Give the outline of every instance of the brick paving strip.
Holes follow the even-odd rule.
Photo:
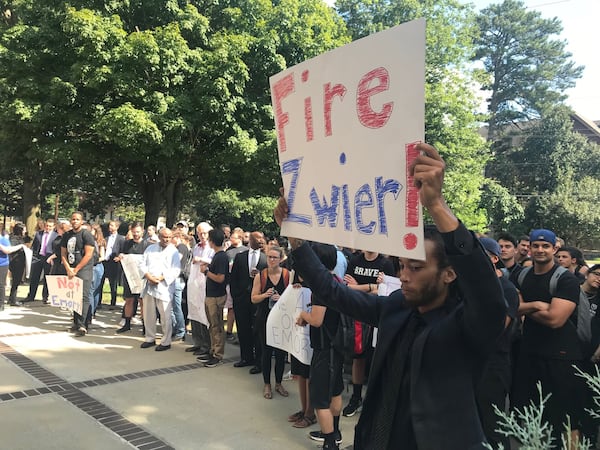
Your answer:
[[[8,393],[0,394],[0,403],[35,396],[56,393],[82,411],[135,447],[141,450],[165,450],[174,449],[166,443],[142,428],[126,419],[121,415],[79,389],[121,382],[137,379],[190,370],[200,368],[203,364],[197,363],[165,368],[147,370],[133,373],[70,383],[49,371],[4,343],[0,340],[0,354],[28,374],[45,384],[44,387]],[[27,336],[33,333],[22,333]],[[43,334],[43,332],[32,334]]]
[[[47,394],[56,393],[109,429],[136,448],[143,450],[176,450],[163,441],[131,422],[102,403],[78,389],[116,383],[137,379],[190,370],[203,367],[203,363],[196,363],[166,368],[154,369],[127,374],[70,383],[54,374],[18,352],[0,340],[0,354],[30,375],[47,385],[45,387],[9,393],[0,394],[0,404],[7,401]],[[46,334],[53,334],[57,331],[40,331],[0,335],[0,338]],[[343,447],[343,450],[353,450],[353,444]],[[232,363],[233,359],[225,358],[222,363]]]

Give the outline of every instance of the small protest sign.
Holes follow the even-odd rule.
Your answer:
[[[48,299],[51,306],[69,309],[82,315],[84,297],[83,292],[83,280],[77,277],[69,278],[65,275],[47,275],[46,277],[49,295]],[[86,295],[85,301],[89,301]]]
[[[307,288],[294,288],[291,283],[285,290],[279,299],[272,308],[267,319],[266,329],[267,345],[281,349],[290,353],[304,364],[310,364],[312,356],[312,349],[310,345],[309,326],[303,327],[295,325],[297,317],[303,309],[307,310],[311,300],[311,291]]]
[[[133,254],[124,254],[121,259],[121,265],[132,294],[140,294],[143,287],[143,275],[140,269],[141,263],[143,259],[143,255]]]

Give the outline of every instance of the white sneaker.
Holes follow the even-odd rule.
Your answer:
[[[134,325],[141,325],[142,323],[143,322],[139,319],[135,317],[134,316],[131,320],[131,324]]]
[[[126,319],[122,318],[118,325],[121,326],[121,327],[125,325],[125,320]]]

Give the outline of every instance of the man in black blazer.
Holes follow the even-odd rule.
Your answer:
[[[49,219],[44,222],[44,229],[35,233],[31,248],[33,253],[33,257],[31,267],[29,279],[29,292],[25,302],[31,302],[35,300],[42,272],[46,275],[50,273],[51,266],[47,261],[49,257],[53,254],[52,247],[52,243],[57,236],[55,229],[55,223],[54,219]],[[48,303],[48,290],[45,276],[44,278],[42,297],[44,305]]]
[[[241,359],[233,365],[237,367],[242,367],[254,365],[250,373],[260,373],[260,345],[253,327],[256,306],[252,304],[250,297],[254,278],[262,269],[267,267],[266,256],[261,250],[265,243],[264,233],[258,231],[250,233],[249,249],[239,253],[235,256],[230,276],[230,291],[232,296],[239,343]]]
[[[121,274],[121,264],[115,260],[120,254],[125,242],[124,236],[118,234],[119,222],[115,221],[110,221],[108,225],[108,235],[106,238],[106,247],[105,258],[103,262],[104,268],[104,274],[100,286],[104,286],[104,282],[108,277],[111,295],[110,309],[114,309],[116,304],[117,287]]]
[[[399,274],[403,287],[386,298],[350,289],[334,280],[306,242],[290,237],[295,268],[311,289],[326,305],[378,328],[378,340],[370,370],[369,385],[361,416],[355,430],[354,449],[453,450],[484,449],[485,438],[479,418],[475,396],[476,383],[489,354],[504,329],[507,308],[498,279],[489,259],[474,235],[462,225],[446,204],[442,194],[445,164],[435,149],[427,144],[418,144],[420,154],[410,167],[421,203],[427,210],[438,229],[425,228],[426,261],[401,258]],[[281,197],[275,211],[275,217],[279,225],[287,215],[287,204]],[[324,433],[325,448],[337,448],[335,432]]]

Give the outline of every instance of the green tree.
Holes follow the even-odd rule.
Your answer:
[[[490,92],[488,103],[489,118],[488,139],[494,141],[501,126],[509,123],[539,117],[551,107],[566,99],[565,90],[574,86],[575,80],[581,76],[583,68],[570,60],[572,54],[566,51],[566,41],[554,38],[562,32],[562,25],[558,18],[543,19],[540,12],[527,9],[521,0],[506,0],[501,3],[491,5],[481,11],[477,17],[480,34],[476,42],[477,48],[474,60],[483,62],[485,74],[482,78],[482,89]]]
[[[248,201],[266,194],[270,199],[277,194],[278,171],[268,77],[294,62],[347,42],[346,29],[333,10],[317,0],[276,2],[260,1],[218,2],[149,0],[144,2],[83,0],[67,2],[55,0],[40,5],[30,0],[20,0],[10,4],[11,21],[4,20],[0,26],[0,151],[5,149],[10,167],[21,168],[33,182],[25,186],[25,197],[32,217],[39,213],[41,194],[79,189],[83,192],[83,204],[95,214],[115,202],[136,204],[134,190],[140,194],[146,209],[146,223],[154,223],[165,207],[168,225],[174,223],[183,202],[197,203],[213,190],[233,189]],[[197,182],[204,190],[190,188]],[[105,183],[96,190],[93,183]],[[42,188],[44,182],[54,190]],[[3,13],[10,8],[2,4]]]
[[[413,0],[409,1],[381,0],[337,0],[336,6],[352,35],[356,39],[401,23],[421,17],[427,19],[426,42],[425,140],[437,146],[448,165],[446,180],[446,195],[449,203],[467,225],[474,228],[484,229],[488,226],[485,211],[480,204],[480,189],[484,181],[483,172],[488,156],[487,148],[477,131],[480,117],[476,115],[477,101],[470,87],[474,82],[468,65],[474,50],[472,39],[475,32],[473,9],[454,0]]]
[[[522,144],[511,148],[498,155],[490,173],[514,194],[519,199],[525,210],[524,218],[522,223],[525,230],[542,227],[551,228],[574,245],[590,244],[600,238],[598,231],[598,215],[595,197],[600,181],[600,147],[574,131],[569,109],[565,107],[557,107],[548,112],[546,117],[515,137],[522,139]]]

